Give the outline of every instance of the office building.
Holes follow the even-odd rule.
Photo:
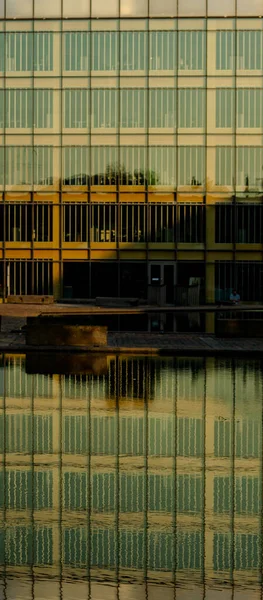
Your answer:
[[[260,0],[47,0],[0,0],[0,254],[0,276],[3,295],[52,294],[56,297],[93,298],[100,296],[147,297],[147,285],[156,279],[166,285],[165,303],[173,304],[177,290],[197,281],[201,301],[211,302],[228,297],[231,289],[236,286],[243,300],[262,300],[263,272],[262,268],[263,122],[263,6]]]

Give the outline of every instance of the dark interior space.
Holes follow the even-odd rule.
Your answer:
[[[102,297],[118,297],[118,264],[111,262],[92,262],[91,265],[91,298]]]
[[[120,264],[120,298],[130,298],[128,297],[137,298],[147,298],[147,267],[146,263],[142,262],[126,262]]]
[[[86,260],[82,262],[63,262],[63,298],[89,298],[89,264]]]

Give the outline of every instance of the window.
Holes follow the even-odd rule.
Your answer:
[[[237,31],[237,69],[244,70],[262,70],[263,66],[262,58],[263,54],[263,34],[261,30],[255,31]]]
[[[120,242],[146,242],[146,233],[145,229],[146,225],[146,206],[139,204],[120,204]]]
[[[229,146],[216,146],[216,160],[215,177],[215,181],[216,185],[219,185],[233,187],[234,185],[234,149]]]
[[[234,32],[230,30],[228,31],[216,31],[216,70],[233,70],[235,66],[235,58]]]
[[[32,478],[32,472],[28,470],[27,471],[17,470],[6,470],[5,491],[5,506],[9,509],[19,510],[32,509],[33,505],[35,510],[39,510],[43,509],[52,508],[53,503],[52,492],[53,477],[51,471],[34,471],[34,475]],[[4,499],[2,495],[1,500],[1,505],[3,508]],[[3,474],[2,472],[0,478],[3,485]]]
[[[86,242],[88,239],[88,204],[79,204],[75,203],[73,204],[66,204],[63,206],[64,220],[64,225],[63,229],[64,233],[64,242]]]
[[[190,204],[178,205],[179,235],[178,241],[186,243],[203,243],[205,239],[205,206],[201,204],[197,204],[189,203]]]
[[[8,261],[7,266],[10,276],[10,288],[9,293],[12,295],[52,295],[53,292],[52,261],[45,260],[35,261],[33,263],[29,261],[18,260],[16,261]]]
[[[263,219],[263,206],[258,204],[237,204],[236,209],[236,230],[237,228],[236,237],[236,242],[241,243],[262,243]]]
[[[139,146],[135,147],[131,146],[125,146],[120,148],[120,163],[121,165],[120,182],[123,185],[145,185],[147,179],[146,156],[146,148]]]
[[[150,54],[149,69],[154,71],[157,70],[163,71],[167,70],[174,71],[177,65],[177,43],[176,32],[172,31],[151,31],[149,35],[150,35]]]
[[[117,70],[118,66],[118,33],[110,31],[108,32],[92,32],[92,70],[97,71],[113,71]]]
[[[199,185],[197,186],[203,185],[205,176],[205,155],[203,146],[190,147],[192,146],[178,147],[179,157],[179,162],[178,185],[181,186],[190,185],[194,186]]]
[[[85,454],[88,452],[89,444],[89,434],[88,421],[86,415],[68,415],[63,418],[63,452],[73,454]]]
[[[34,32],[34,34],[30,32],[7,32],[6,35],[5,51],[6,59],[6,71],[23,72],[32,71],[33,67],[35,71],[53,71],[53,32]],[[4,38],[1,38],[0,47],[4,48]],[[4,68],[2,54],[2,59],[1,70]]]
[[[32,565],[34,560],[34,564],[39,565],[51,565],[53,561],[52,554],[53,543],[52,542],[52,527],[41,527],[37,526],[32,533],[32,526],[13,526],[8,528],[7,526],[5,540],[5,560],[8,565]],[[32,553],[34,547],[34,558]]]
[[[178,119],[179,119],[178,126],[180,128],[197,128],[204,127],[205,121],[205,91],[202,89],[195,89],[178,89],[178,96],[179,110]]]
[[[235,457],[257,458],[260,454],[261,449],[260,426],[259,422],[249,419],[242,419],[241,421],[237,421],[235,429]],[[232,430],[230,421],[222,421],[216,420],[214,426],[214,431],[215,457],[227,457],[232,455]],[[242,295],[242,279],[240,278],[239,290]]]
[[[111,89],[100,89],[96,90],[92,90],[92,128],[116,128],[118,125],[118,94],[117,90]]]
[[[89,49],[89,32],[79,31],[81,32],[64,32],[64,71],[87,71],[89,68],[88,47]]]
[[[88,169],[88,148],[85,146],[66,146],[62,149],[63,155],[63,186],[87,185],[89,180]]]
[[[92,154],[92,179],[91,181],[92,185],[116,185],[118,177],[119,179],[122,173],[124,178],[123,169],[118,163],[118,151],[116,147],[104,146],[93,146],[91,150]]]
[[[35,146],[33,149],[34,171],[34,185],[53,185],[53,147],[45,146]]]
[[[63,126],[66,128],[88,128],[89,102],[89,95],[87,89],[67,89],[63,91],[64,99],[64,104],[63,102],[64,111]]]
[[[91,496],[92,510],[99,513],[112,512],[117,509],[116,495],[117,493],[117,485],[115,473],[107,473],[97,473],[92,476]]]
[[[117,445],[116,447],[117,441],[116,435],[117,431],[117,426],[116,417],[103,416],[103,417],[95,416],[97,417],[92,417],[91,428],[91,453],[98,455],[102,454],[105,455],[112,455],[116,453]]]
[[[34,204],[36,205],[21,203],[22,204],[6,203],[5,208],[5,239],[9,242],[29,242],[33,240],[39,242],[48,241],[52,241],[53,237],[52,224],[52,205],[46,204]]]
[[[206,33],[203,31],[181,31],[178,33],[179,37],[179,58],[178,65],[179,71],[198,70],[204,70],[206,62]]]
[[[145,428],[144,419],[141,417],[121,417],[120,422],[120,454],[127,455],[142,456],[145,451]],[[126,394],[123,395],[126,397]]]
[[[233,89],[216,89],[216,128],[229,128],[234,126],[235,97],[235,93]]]
[[[262,91],[260,88],[256,89],[247,89],[237,89],[237,127],[244,128],[256,128],[262,127]]]
[[[174,488],[172,476],[148,473],[148,510],[152,512],[158,511],[159,512],[171,513],[174,506]]]
[[[149,221],[150,237],[150,241],[159,243],[164,242],[175,242],[175,227],[176,223],[175,216],[175,205],[171,204],[154,204],[150,203],[149,206],[150,217]]]
[[[166,89],[149,89],[149,128],[176,128],[176,93],[174,89]]]
[[[128,31],[124,32],[120,32],[120,69],[123,71],[145,71],[147,66],[148,61],[147,44],[147,34],[142,31]]]
[[[33,206],[33,222],[34,226],[33,233],[33,239],[37,242],[49,242],[53,241],[53,204],[45,204],[35,203]]]
[[[230,204],[216,204],[215,209],[215,239],[216,243],[231,243],[233,240],[234,227],[233,212],[233,206]]]
[[[96,242],[116,242],[116,228],[117,224],[116,217],[116,205],[106,204],[91,204],[91,241]]]
[[[237,170],[236,177],[236,185],[242,187],[244,191],[248,191],[262,189],[262,173],[263,155],[263,151],[261,147],[251,147],[248,146],[244,147],[238,147],[236,150],[236,166]]]
[[[86,568],[88,559],[88,533],[86,527],[77,527],[73,528],[63,528],[63,561],[65,565],[70,565],[75,567],[79,567]],[[94,551],[91,549],[91,553]]]
[[[32,113],[33,109],[32,96],[32,91],[24,89],[7,89],[5,93],[5,109],[6,111],[5,126],[7,129],[12,128],[32,128]]]
[[[141,512],[145,509],[145,476],[142,474],[138,474],[126,472],[127,473],[121,473],[120,478],[120,494],[119,492],[120,508],[121,512],[129,512],[127,513]]]
[[[9,146],[6,149],[5,180],[5,185],[32,185],[33,181],[37,185],[53,185],[53,147],[43,146],[35,146],[34,148],[26,146],[17,147]]]
[[[149,185],[158,186],[171,186],[175,187],[176,183],[176,149],[171,146],[149,146],[149,159],[148,182]]]
[[[174,418],[171,415],[167,416],[154,417],[150,416],[148,422],[148,452],[150,456],[174,456],[175,450],[175,435]]]
[[[120,91],[120,126],[124,128],[145,128],[147,124],[146,109],[146,90],[142,89],[124,89]]]
[[[48,89],[42,90],[37,88],[34,92],[34,127],[46,129],[47,128],[53,128],[53,90]]]
[[[187,457],[201,457],[203,452],[203,423],[202,419],[196,418],[180,417],[177,421],[177,455]]]
[[[203,487],[202,483],[202,479],[200,475],[188,475],[177,474],[177,483],[176,487],[177,491],[177,502],[176,506],[179,513],[200,513],[202,509]]]

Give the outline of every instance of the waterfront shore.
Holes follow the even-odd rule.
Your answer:
[[[213,355],[236,355],[263,356],[263,339],[243,338],[218,338],[211,334],[199,333],[163,333],[127,332],[109,332],[108,337],[108,346],[92,349],[93,352],[107,354],[125,353],[154,355],[163,354],[175,355],[178,354],[182,355],[193,354],[202,356]],[[36,347],[26,346],[25,333],[24,329],[26,322],[26,318],[21,318],[3,317],[0,335],[0,350],[3,352],[20,352],[24,353],[32,351],[36,353]],[[79,352],[91,351],[91,349],[83,347],[77,348],[63,347],[62,351]],[[37,347],[38,351],[50,351],[58,352],[59,348],[47,347]]]

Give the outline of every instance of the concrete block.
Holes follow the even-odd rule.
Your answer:
[[[7,303],[12,304],[53,304],[54,302],[54,296],[48,296],[42,295],[44,296],[34,295],[11,295],[6,298]]]
[[[71,323],[70,317],[56,318],[44,316],[36,318],[31,317],[27,319],[26,338],[26,344],[34,346],[42,346],[61,347],[65,346],[72,347],[79,347],[83,346],[88,347],[97,346],[102,347],[107,345],[107,327]]]

